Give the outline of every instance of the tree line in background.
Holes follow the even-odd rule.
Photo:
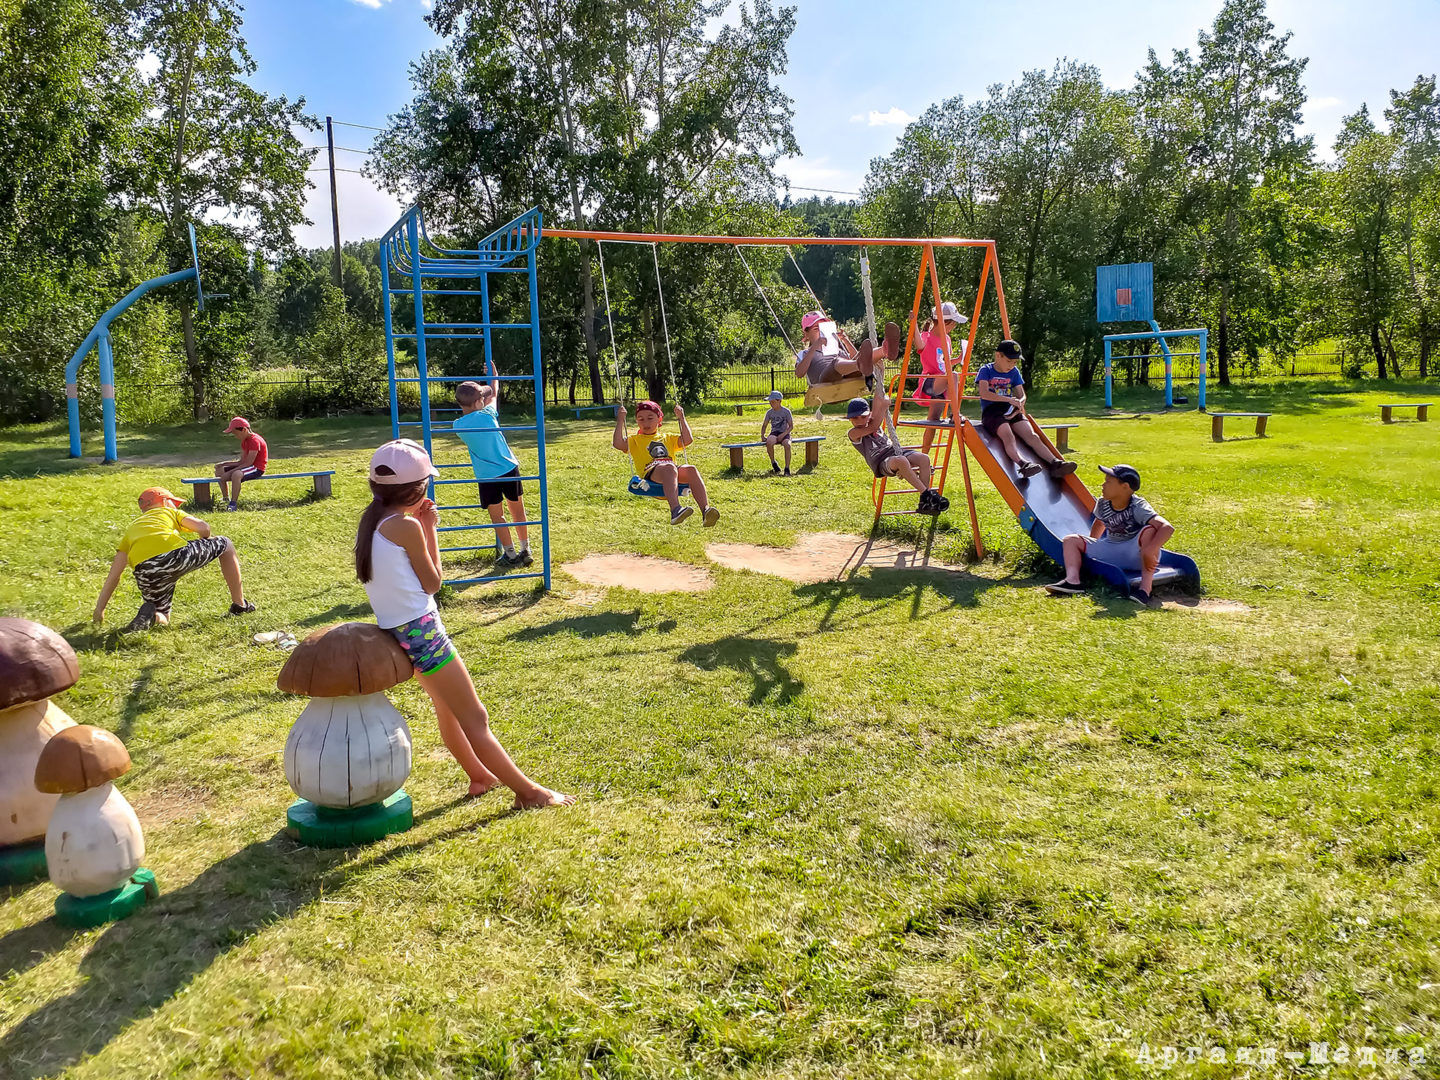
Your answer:
[[[1377,116],[1364,106],[1348,117],[1327,160],[1299,132],[1305,63],[1268,21],[1263,0],[1229,0],[1192,49],[1150,58],[1127,89],[1107,88],[1094,67],[1070,60],[932,107],[906,128],[892,153],[874,161],[856,201],[776,199],[779,160],[797,152],[789,98],[779,89],[796,10],[750,0],[723,22],[724,0],[436,0],[428,20],[445,43],[411,65],[415,96],[378,137],[367,170],[385,189],[422,204],[433,229],[463,247],[534,205],[551,225],[622,231],[755,235],[965,235],[997,241],[1013,335],[1024,345],[1030,378],[1067,371],[1083,386],[1096,377],[1104,331],[1094,320],[1096,264],[1154,261],[1157,317],[1165,326],[1208,325],[1220,381],[1251,374],[1318,342],[1336,342],[1357,374],[1429,376],[1440,319],[1440,104],[1433,75],[1394,91]],[[255,90],[237,0],[0,0],[0,377],[11,391],[0,402],[4,420],[44,419],[63,409],[63,365],[97,317],[138,282],[190,264],[185,224],[197,224],[208,307],[199,317],[182,289],[136,306],[114,327],[122,411],[133,421],[197,417],[237,404],[236,388],[279,374],[315,376],[331,407],[379,405],[386,390],[377,242],[345,244],[338,286],[327,253],[294,247],[313,156],[302,140],[318,127],[301,102]],[[864,309],[854,249],[825,247],[615,246],[590,243],[550,240],[540,258],[544,375],[572,400],[610,397],[618,373],[655,397],[702,398],[722,368],[789,364],[800,313],[818,301],[843,322],[859,322]],[[873,287],[882,319],[909,310],[919,257],[912,250],[873,249]],[[980,270],[977,252],[952,248],[939,255],[946,296],[969,308]],[[435,368],[476,371],[473,355],[437,351]],[[500,366],[528,365],[528,353],[496,341]],[[988,302],[982,342],[1000,335],[994,304]],[[498,309],[519,311],[524,299],[499,289]],[[127,396],[126,386],[170,389]]]

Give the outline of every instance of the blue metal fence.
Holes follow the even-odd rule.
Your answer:
[[[464,381],[530,383],[533,423],[501,425],[500,432],[534,432],[538,457],[536,472],[518,479],[538,484],[539,516],[533,520],[498,524],[478,519],[479,504],[436,502],[442,512],[462,514],[462,523],[439,528],[445,534],[495,530],[501,527],[539,526],[541,537],[541,571],[529,573],[493,574],[445,579],[455,586],[539,576],[548,591],[551,583],[551,561],[536,258],[541,226],[540,212],[533,209],[487,237],[474,249],[444,249],[429,239],[418,207],[411,207],[380,241],[382,289],[392,435],[398,439],[405,428],[419,428],[424,446],[434,461],[434,440],[458,441],[449,422],[437,421],[433,414],[448,411],[431,403],[431,384],[449,387]],[[528,321],[495,322],[491,318],[491,275],[523,274],[528,276]],[[477,374],[429,373],[429,344],[454,340],[481,342],[485,372]],[[531,372],[521,375],[494,376],[493,336],[497,332],[529,333]],[[479,297],[481,317],[479,322],[429,322],[426,313],[427,296]],[[460,463],[437,463],[441,469],[468,470],[471,475],[431,481],[432,499],[438,487],[501,480],[497,477],[477,477],[468,461]],[[397,340],[414,342],[416,377],[397,377],[395,351]],[[402,419],[398,389],[401,383],[418,384],[420,402],[418,419]],[[399,308],[409,310],[413,326],[397,331],[391,297],[405,297]],[[494,549],[492,544],[444,546],[441,553],[469,553]]]

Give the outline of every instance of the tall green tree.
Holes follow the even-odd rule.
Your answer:
[[[1395,215],[1404,262],[1408,305],[1417,346],[1420,378],[1428,377],[1431,352],[1440,329],[1440,103],[1435,76],[1419,77],[1407,91],[1390,91],[1391,104],[1385,114],[1398,145],[1398,167]]]
[[[1265,0],[1227,0],[1209,32],[1200,32],[1197,51],[1176,50],[1170,65],[1162,65],[1153,58],[1141,77],[1141,95],[1170,94],[1179,108],[1174,116],[1180,136],[1189,143],[1187,223],[1193,230],[1202,282],[1213,297],[1219,382],[1228,384],[1236,329],[1264,318],[1262,300],[1275,253],[1267,247],[1268,230],[1261,228],[1253,199],[1263,181],[1274,191],[1298,181],[1311,164],[1312,140],[1297,133],[1305,97],[1302,79],[1307,60],[1289,55],[1290,34],[1278,35],[1266,14]]]
[[[241,6],[234,0],[140,0],[138,41],[155,62],[155,73],[145,80],[146,118],[139,130],[136,175],[129,193],[130,204],[155,214],[163,224],[162,253],[172,271],[190,264],[187,224],[220,221],[228,235],[255,251],[274,253],[292,246],[294,225],[304,222],[303,205],[310,159],[294,131],[316,129],[316,120],[304,111],[304,101],[263,94],[248,81],[257,69],[242,35]],[[220,373],[197,343],[190,300],[176,292],[169,300],[179,307],[193,410],[198,419],[206,407],[207,395]]]

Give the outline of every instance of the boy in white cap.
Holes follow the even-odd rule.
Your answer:
[[[221,500],[227,504],[225,508],[230,511],[238,510],[238,498],[243,480],[262,477],[268,462],[268,447],[265,440],[251,429],[249,421],[245,417],[236,416],[231,420],[224,433],[236,435],[240,443],[240,458],[219,463],[215,469]]]
[[[1132,600],[1143,605],[1150,604],[1153,578],[1162,548],[1174,534],[1174,527],[1137,494],[1141,482],[1139,473],[1132,465],[1118,464],[1111,467],[1099,466],[1105,477],[1094,511],[1094,523],[1089,535],[1069,534],[1062,540],[1066,577],[1045,587],[1053,595],[1068,595],[1083,592],[1080,574],[1085,556],[1130,572],[1140,570],[1141,584],[1129,594]]]
[[[778,390],[772,390],[768,396],[770,405],[762,420],[761,435],[771,462],[773,472],[780,472],[780,467],[776,461],[775,450],[776,445],[783,445],[785,459],[784,476],[791,475],[791,439],[794,423],[792,411],[783,406],[783,394]]]

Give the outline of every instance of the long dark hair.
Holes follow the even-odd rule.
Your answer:
[[[368,583],[372,577],[372,558],[373,538],[379,523],[397,507],[412,505],[423,496],[427,486],[427,480],[421,480],[406,484],[381,484],[372,479],[369,483],[372,493],[372,502],[363,513],[358,526],[354,552],[357,577],[363,583]],[[380,471],[388,469],[380,465]]]

